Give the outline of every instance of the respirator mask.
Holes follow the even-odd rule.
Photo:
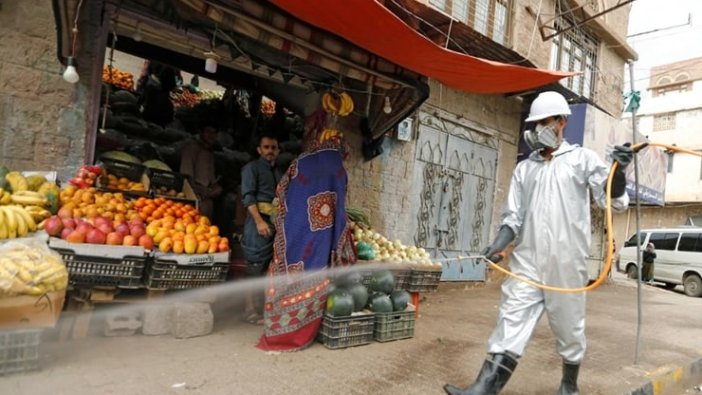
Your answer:
[[[552,148],[554,149],[558,147],[559,143],[555,125],[551,124],[546,126],[542,125],[536,125],[534,130],[526,130],[524,133],[524,139],[527,145],[533,150],[537,150],[545,148]]]

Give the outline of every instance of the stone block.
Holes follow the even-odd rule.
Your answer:
[[[173,309],[171,330],[170,331],[173,336],[177,338],[187,338],[207,335],[212,332],[214,321],[213,313],[209,304],[205,303],[176,303]]]
[[[142,333],[145,335],[162,335],[167,334],[170,332],[172,324],[174,309],[172,305],[158,304],[145,306],[143,313],[143,322]]]
[[[140,313],[136,311],[122,312],[124,311],[117,311],[106,315],[104,323],[104,335],[109,337],[116,336],[130,336],[135,334],[138,329],[142,327],[142,323],[140,319]]]

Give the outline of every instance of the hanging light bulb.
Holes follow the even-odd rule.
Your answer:
[[[62,76],[65,81],[75,85],[79,80],[79,75],[75,67],[75,60],[73,56],[69,56],[67,59],[67,66]]]
[[[205,71],[209,72],[210,73],[216,73],[217,69],[217,60],[221,57],[214,52],[211,51],[209,52],[204,53],[206,59],[205,60]]]
[[[143,38],[141,33],[141,29],[140,24],[141,23],[137,22],[136,29],[132,37],[133,40],[137,42],[141,42]]]
[[[390,98],[386,96],[384,99],[384,104],[383,111],[385,114],[389,114],[392,112],[392,108],[390,102]]]

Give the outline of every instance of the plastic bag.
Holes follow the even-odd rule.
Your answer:
[[[49,249],[47,245],[38,240],[27,239],[8,242],[0,246],[0,298],[21,295],[39,296],[49,292],[60,291],[66,289],[68,282],[68,272],[59,254]]]

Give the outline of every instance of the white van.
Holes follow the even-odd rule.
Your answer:
[[[641,231],[641,252],[649,242],[654,244],[657,257],[654,261],[654,281],[664,283],[667,288],[671,289],[682,283],[686,295],[697,297],[702,296],[702,228],[688,228],[648,229]],[[638,274],[636,251],[636,233],[625,242],[620,251],[616,262],[618,271],[626,273],[629,278],[636,278]]]

